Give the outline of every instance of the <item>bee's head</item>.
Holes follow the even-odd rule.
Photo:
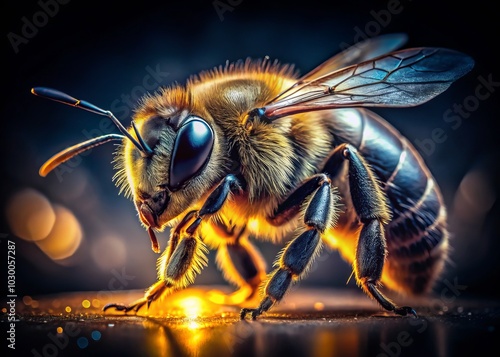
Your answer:
[[[114,161],[118,170],[114,178],[120,189],[133,199],[141,221],[147,227],[155,252],[159,247],[152,229],[162,230],[172,221],[182,213],[200,207],[193,207],[222,175],[221,148],[217,141],[217,136],[208,114],[195,109],[190,104],[189,97],[184,89],[177,87],[164,90],[153,96],[147,96],[140,104],[133,119],[131,128],[127,130],[118,121],[111,112],[103,110],[87,102],[78,100],[61,92],[45,88],[33,88],[32,93],[57,101],[110,117],[124,135],[110,134],[92,139],[69,148],[55,155],[42,166],[40,173],[43,177],[60,164],[84,151],[111,140],[121,140],[122,144],[118,150]]]
[[[143,116],[140,109],[134,120],[137,124],[137,132],[152,151],[150,155],[144,156],[130,141],[126,141],[119,153],[116,161],[118,165],[118,178],[122,172],[125,176],[119,184],[128,186],[142,221],[145,226],[162,229],[173,219],[185,211],[208,190],[218,169],[210,159],[214,150],[215,133],[211,125],[203,118],[185,109],[181,110],[172,107],[168,109],[156,110]]]

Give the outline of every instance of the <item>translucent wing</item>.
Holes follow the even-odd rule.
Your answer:
[[[404,34],[388,34],[366,40],[358,43],[348,48],[329,59],[308,73],[304,76],[300,78],[298,82],[308,82],[333,72],[339,69],[370,60],[396,50],[402,46],[407,40],[407,36]]]
[[[260,116],[272,120],[295,113],[332,108],[360,106],[407,107],[421,104],[433,98],[444,91],[456,80],[471,70],[474,63],[470,57],[459,52],[440,48],[414,48],[394,52],[329,73],[301,85],[295,85],[262,108],[257,109]]]

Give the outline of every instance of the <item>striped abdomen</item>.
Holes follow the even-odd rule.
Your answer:
[[[431,289],[434,282],[441,271],[447,254],[448,234],[446,227],[446,213],[439,188],[417,151],[407,140],[385,121],[373,112],[362,109],[335,110],[335,123],[334,134],[340,142],[347,142],[357,147],[378,177],[387,196],[391,208],[392,220],[386,227],[386,234],[388,254],[384,269],[383,280],[384,284],[395,290],[415,294],[423,293]]]

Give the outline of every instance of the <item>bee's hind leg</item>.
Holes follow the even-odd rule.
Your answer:
[[[386,256],[386,241],[384,233],[384,227],[390,219],[390,214],[386,202],[386,197],[376,180],[369,166],[355,148],[348,144],[342,144],[335,149],[325,167],[325,171],[333,175],[338,172],[339,166],[345,159],[349,163],[349,183],[352,202],[358,217],[362,225],[356,249],[356,257],[354,267],[357,282],[367,294],[378,302],[384,309],[404,316],[410,314],[416,316],[415,310],[408,306],[398,307],[378,289]]]

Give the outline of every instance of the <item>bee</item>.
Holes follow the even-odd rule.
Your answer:
[[[121,133],[104,135],[75,145],[53,156],[40,168],[40,175],[45,176],[61,163],[93,147],[112,141],[120,141],[114,161],[117,172],[114,179],[121,192],[132,199],[155,252],[161,252],[155,232],[170,229],[170,240],[157,262],[158,281],[146,290],[144,297],[130,304],[110,303],[103,308],[137,313],[140,308],[191,284],[207,263],[207,249],[217,249],[217,263],[226,279],[237,286],[236,291],[219,299],[220,303],[241,305],[260,292],[260,303],[253,308],[242,307],[241,318],[255,319],[281,301],[292,284],[303,278],[323,246],[334,248],[352,265],[357,285],[384,309],[399,315],[417,314],[411,306],[399,306],[382,292],[382,285],[408,296],[428,293],[444,268],[449,246],[445,207],[438,185],[416,149],[391,125],[367,107],[409,107],[421,104],[435,97],[472,69],[474,62],[469,56],[450,49],[424,47],[399,50],[406,40],[405,34],[388,34],[361,42],[339,53],[302,77],[298,76],[293,66],[266,59],[230,63],[190,78],[185,85],[172,85],[145,96],[138,104],[129,128],[125,128],[111,112],[53,89],[38,87],[31,89],[34,94],[111,118]],[[269,273],[261,255],[251,242],[252,238],[285,244]]]

